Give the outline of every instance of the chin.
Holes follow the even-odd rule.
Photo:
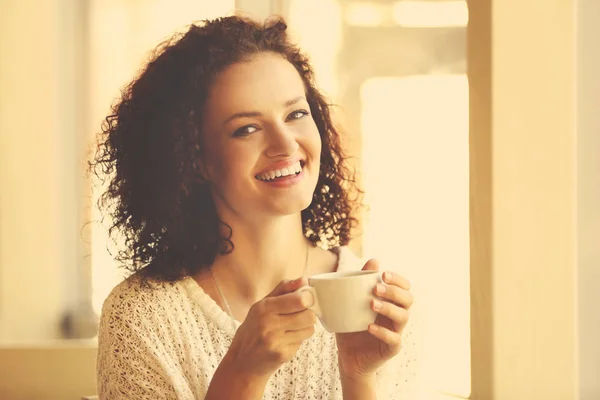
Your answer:
[[[269,214],[274,215],[283,216],[287,216],[301,213],[304,210],[310,206],[311,201],[301,201],[303,202],[298,201],[293,204],[288,203],[286,204],[279,204],[275,205],[269,210]]]
[[[276,195],[270,194],[270,196],[256,205],[265,215],[276,216],[287,216],[297,214],[308,208],[312,202],[317,183],[317,179],[311,179],[306,181],[285,193],[286,194],[280,193]]]
[[[264,205],[265,212],[270,215],[277,216],[286,216],[300,213],[304,210],[309,207],[312,201],[312,192],[304,194],[300,195],[296,195],[294,198],[288,199],[284,199],[280,198],[275,201],[270,202]]]

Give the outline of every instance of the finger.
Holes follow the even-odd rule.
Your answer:
[[[369,259],[363,267],[362,270],[365,271],[369,270],[372,271],[378,271],[379,269],[379,261],[375,259]]]
[[[395,332],[388,329],[382,326],[375,324],[370,324],[368,330],[370,334],[387,344],[392,350],[397,351],[401,348],[401,337],[400,333]]]
[[[411,289],[411,284],[409,280],[405,278],[394,272],[387,271],[383,273],[383,281],[388,284],[392,285],[397,286],[408,291],[412,290]]]
[[[380,284],[375,285],[374,293],[381,298],[390,301],[395,304],[406,309],[410,309],[414,302],[414,296],[408,291],[397,286],[392,285]]]
[[[290,293],[308,284],[306,278],[302,277],[294,280],[284,280],[279,283],[267,297],[274,297],[283,295],[287,293]]]
[[[371,303],[371,307],[374,311],[383,316],[386,317],[393,322],[394,330],[399,333],[407,323],[409,319],[409,314],[407,310],[394,304],[387,302],[373,299]]]
[[[280,316],[279,321],[282,330],[286,332],[299,331],[309,328],[314,326],[317,320],[316,315],[312,310],[305,310],[298,313]]]
[[[285,339],[288,343],[293,344],[299,344],[313,336],[315,329],[314,324],[313,326],[308,327],[301,330],[291,331],[285,333]]]
[[[314,304],[314,299],[312,294],[309,290],[297,292],[288,293],[275,297],[270,297],[265,299],[268,311],[281,315],[294,314],[305,310]]]

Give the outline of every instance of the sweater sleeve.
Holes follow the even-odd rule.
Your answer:
[[[138,288],[133,287],[125,282],[115,288],[104,304],[99,329],[99,343],[97,363],[97,380],[99,399],[122,400],[120,399],[141,400],[194,399],[193,394],[174,356],[168,347],[169,338],[160,337],[162,321],[157,320],[156,313],[152,311],[153,306]]]

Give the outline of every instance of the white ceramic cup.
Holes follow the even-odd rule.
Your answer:
[[[299,291],[309,290],[313,294],[314,304],[310,308],[316,313],[324,328],[330,332],[343,333],[366,331],[371,323],[375,322],[377,315],[371,308],[371,300],[378,297],[373,293],[376,284],[382,282],[382,273],[377,271],[355,271],[353,272],[338,272],[315,275],[308,278],[309,286],[301,287]]]

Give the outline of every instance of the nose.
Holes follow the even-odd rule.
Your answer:
[[[299,146],[293,131],[284,125],[278,125],[269,130],[268,135],[268,144],[266,154],[269,158],[278,157],[290,157],[297,153]]]

